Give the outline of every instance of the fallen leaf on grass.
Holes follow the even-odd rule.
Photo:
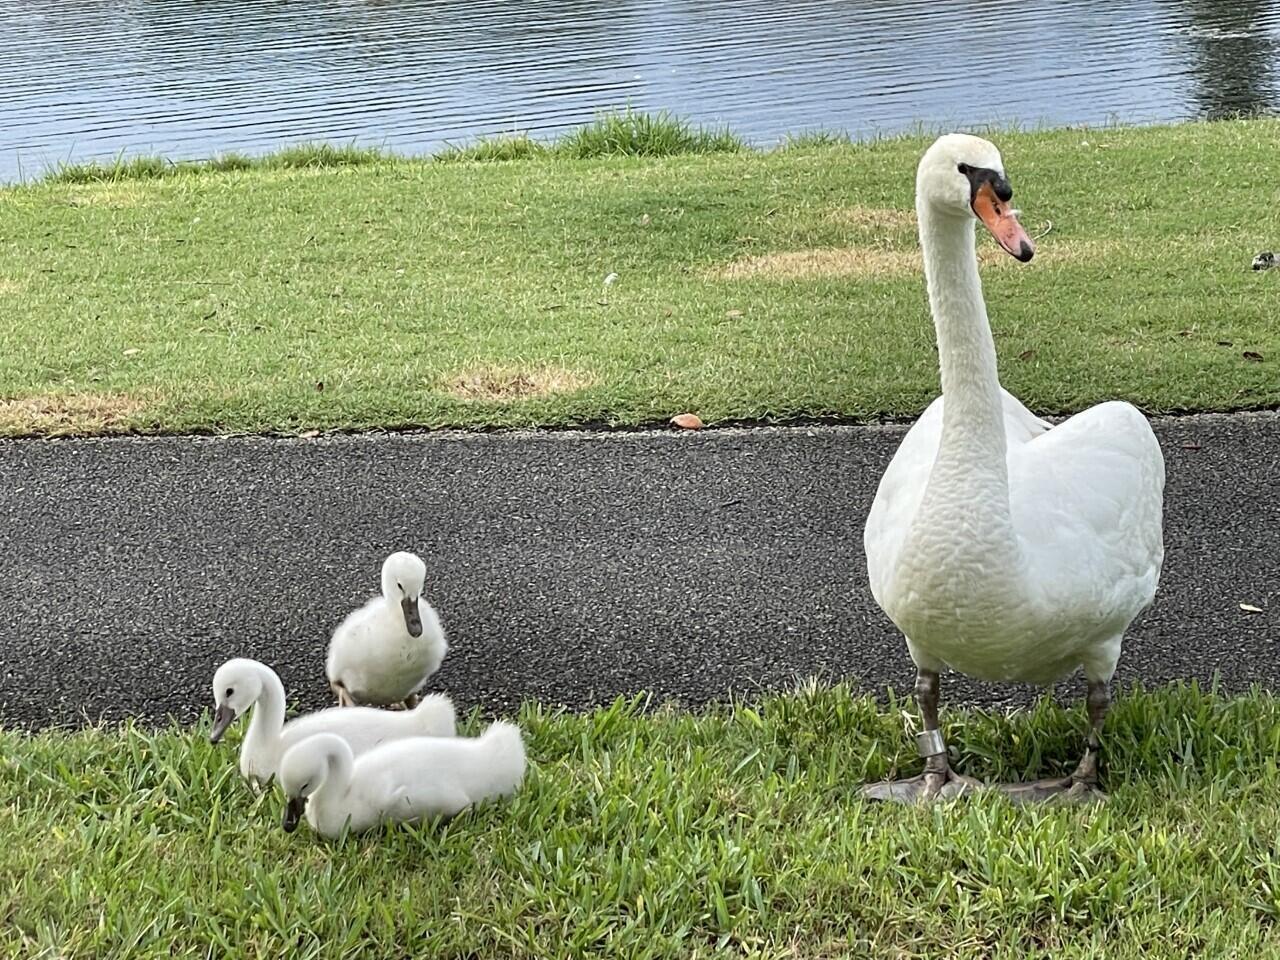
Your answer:
[[[1244,351],[1241,356],[1248,361],[1259,362],[1263,362],[1263,356],[1261,353],[1254,351]]]
[[[1254,605],[1246,603],[1239,603],[1239,608],[1243,611],[1249,613],[1263,613],[1262,609]]]
[[[321,434],[319,430],[309,430],[301,433],[298,435],[302,438],[312,438],[317,437]]]
[[[702,428],[703,422],[700,417],[692,413],[684,413],[672,417],[670,423],[675,426],[683,429],[696,430]]]
[[[123,351],[123,356],[130,357],[139,354],[141,351],[137,348],[131,348]]]
[[[729,319],[734,319],[742,317],[744,314],[742,310],[738,309],[732,309],[726,312],[725,317]]]
[[[1021,361],[1028,361],[1032,359],[1036,356],[1036,351],[1033,347],[1032,349],[1028,349],[1019,354],[1017,358]]]

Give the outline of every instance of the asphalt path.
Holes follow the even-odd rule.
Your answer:
[[[0,725],[27,728],[138,718],[192,722],[209,706],[211,672],[228,656],[258,657],[280,671],[291,700],[309,708],[330,702],[322,668],[327,637],[345,613],[377,591],[380,560],[394,549],[414,549],[429,565],[428,595],[442,617],[453,648],[430,688],[450,692],[459,705],[502,714],[527,697],[579,710],[637,691],[688,704],[791,687],[804,678],[845,679],[864,690],[909,689],[913,673],[903,642],[868,594],[860,533],[876,484],[905,428],[880,426],[708,430],[698,433],[375,434],[305,438],[140,438],[0,441]],[[1167,464],[1165,572],[1156,602],[1130,631],[1120,669],[1120,681],[1218,677],[1225,690],[1280,684],[1276,623],[1280,608],[1280,418],[1271,413],[1157,420]],[[945,678],[943,704],[1023,704],[1034,690]],[[1079,681],[1067,681],[1057,693],[1073,696]]]

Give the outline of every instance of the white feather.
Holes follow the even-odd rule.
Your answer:
[[[904,634],[916,665],[934,670],[947,666],[982,679],[1047,683],[1082,666],[1090,679],[1109,680],[1115,670],[1125,629],[1154,596],[1162,564],[1163,457],[1147,419],[1127,402],[1105,402],[1052,427],[999,387],[994,352],[973,251],[973,224],[957,162],[1001,170],[995,147],[974,137],[943,137],[922,160],[917,182],[917,207],[945,389],[908,432],[882,478],[866,524],[864,544],[873,596]]]
[[[323,732],[335,734],[344,739],[354,755],[358,756],[385,742],[412,736],[454,736],[456,727],[455,709],[447,696],[439,695],[425,696],[414,709],[397,711],[364,707],[323,709],[285,723],[285,690],[276,672],[257,660],[237,658],[226,662],[215,672],[213,683],[215,706],[230,708],[238,718],[252,709],[250,724],[242,743],[239,763],[242,775],[257,784],[266,784],[276,775],[280,758],[287,749],[304,738]]]
[[[306,738],[288,751],[281,762],[280,782],[287,798],[306,798],[305,815],[312,828],[325,837],[337,837],[346,829],[358,834],[388,821],[412,822],[437,817],[452,817],[473,804],[513,793],[524,779],[527,761],[521,732],[514,724],[498,721],[477,738],[411,738],[388,743],[355,758],[341,738],[325,735]]]

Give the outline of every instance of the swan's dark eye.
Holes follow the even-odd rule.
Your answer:
[[[234,688],[227,688],[225,692],[225,696],[229,698],[234,694]]]

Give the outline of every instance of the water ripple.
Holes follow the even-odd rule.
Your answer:
[[[374,144],[416,154],[480,135],[523,130],[546,136],[589,120],[603,108],[665,109],[704,123],[724,123],[764,144],[805,129],[841,129],[860,134],[939,124],[1088,123],[1205,117],[1275,109],[1280,12],[1275,3],[1252,0],[1119,0],[1103,9],[1091,0],[980,0],[964,4],[921,0],[743,0],[695,3],[673,0],[387,0],[164,0],[7,0],[0,8],[0,86],[6,98],[0,117],[0,181],[56,163],[140,152],[194,159],[232,150],[252,153],[317,137]]]

